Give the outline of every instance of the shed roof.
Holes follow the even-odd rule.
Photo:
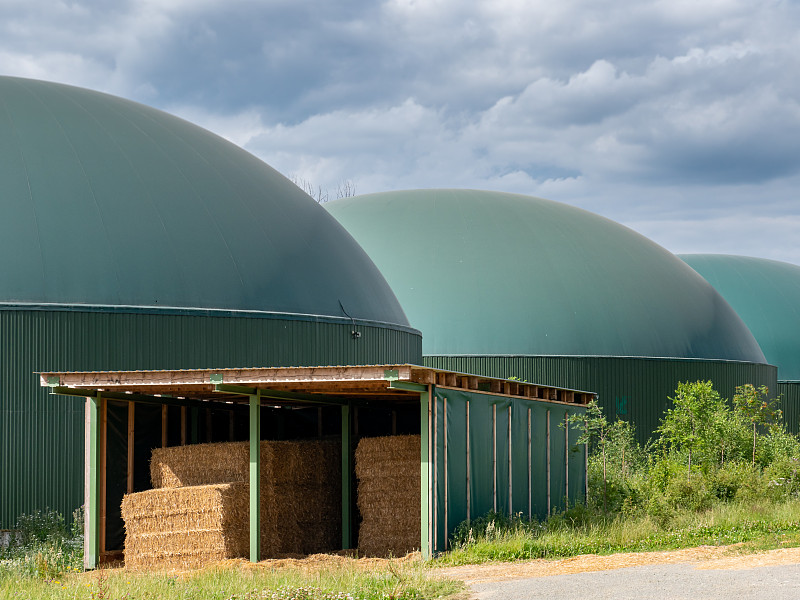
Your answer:
[[[51,387],[53,393],[75,396],[101,395],[107,398],[151,400],[167,403],[185,400],[242,402],[257,394],[272,404],[301,404],[311,402],[334,404],[354,398],[367,399],[417,399],[428,385],[543,401],[571,404],[587,404],[595,395],[591,392],[537,385],[532,383],[478,376],[414,365],[394,365],[299,367],[144,371],[56,372],[40,373],[41,386]]]

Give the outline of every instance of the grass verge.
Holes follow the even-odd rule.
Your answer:
[[[445,598],[460,592],[463,587],[460,583],[437,578],[422,561],[384,561],[364,565],[355,560],[333,560],[335,564],[309,567],[270,567],[268,563],[252,566],[240,561],[186,574],[148,573],[134,573],[119,569],[102,570],[83,574],[67,574],[55,579],[42,579],[0,569],[0,598],[55,600],[139,600],[183,599],[202,600],[415,600]]]
[[[706,511],[677,511],[666,524],[649,515],[633,516],[618,515],[604,516],[590,513],[584,509],[575,509],[541,523],[515,519],[499,519],[492,515],[476,521],[466,533],[465,539],[449,552],[435,559],[433,565],[446,566],[497,561],[509,561],[539,558],[562,558],[585,554],[605,554],[678,549],[706,545],[716,546],[742,544],[741,551],[763,551],[776,548],[800,546],[800,501],[755,504],[741,503],[719,504]]]

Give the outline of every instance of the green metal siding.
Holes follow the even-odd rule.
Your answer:
[[[550,511],[565,508],[568,484],[570,505],[585,501],[585,455],[582,449],[572,453],[572,447],[565,444],[566,430],[559,425],[564,424],[565,414],[585,411],[584,407],[529,400],[436,387],[434,412],[434,448],[435,516],[434,551],[445,550],[446,541],[460,522],[478,517],[494,510],[506,514],[522,514],[542,518]],[[550,503],[548,507],[547,470],[548,454],[550,459]],[[570,430],[570,442],[573,446],[577,440],[578,433]],[[528,435],[528,416],[530,410],[530,439]],[[509,414],[511,437],[509,445]],[[548,449],[548,418],[550,436]]]
[[[777,388],[778,393],[781,397],[781,409],[783,413],[784,422],[790,432],[796,434],[800,433],[800,382],[794,382],[778,381]]]
[[[83,503],[83,462],[84,408],[82,400],[50,395],[40,385],[36,371],[211,368],[265,366],[421,363],[421,341],[418,333],[355,322],[362,336],[352,339],[352,324],[310,320],[100,312],[0,310],[0,468],[0,528],[11,528],[20,514],[49,507],[68,514]]]
[[[732,361],[598,357],[510,356],[425,356],[424,364],[431,367],[500,378],[515,377],[529,382],[594,392],[599,395],[599,402],[609,418],[619,417],[635,424],[640,441],[645,441],[658,425],[671,397],[680,381],[710,380],[724,397],[732,397],[736,386],[748,383],[768,386],[772,391],[778,390],[776,368],[769,365]]]

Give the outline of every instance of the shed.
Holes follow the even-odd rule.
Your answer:
[[[84,372],[41,372],[41,385],[50,388],[52,394],[85,398],[86,432],[86,566],[92,568],[115,551],[105,543],[111,506],[121,501],[121,494],[112,495],[108,473],[111,462],[124,465],[126,492],[135,492],[136,468],[151,448],[137,444],[138,437],[157,441],[152,448],[169,444],[170,410],[188,408],[230,411],[232,422],[244,418],[249,442],[249,559],[256,562],[260,557],[259,493],[260,461],[259,443],[267,419],[275,420],[280,411],[312,410],[319,420],[320,434],[334,424],[341,444],[342,512],[329,518],[341,520],[341,548],[352,548],[358,533],[353,476],[353,442],[356,437],[389,435],[401,427],[419,435],[419,482],[420,535],[418,547],[426,557],[447,547],[448,536],[459,522],[493,511],[537,517],[586,499],[586,448],[577,449],[578,431],[563,426],[570,414],[582,412],[594,393],[466,374],[406,364],[395,365],[154,371]],[[140,432],[135,420],[127,420],[126,445],[113,448],[109,441],[107,414],[111,403],[121,404],[131,413],[143,406],[155,406],[161,422],[146,424]],[[185,431],[185,415],[180,416],[180,430]],[[185,433],[177,443],[187,443]]]

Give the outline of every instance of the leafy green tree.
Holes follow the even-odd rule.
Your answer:
[[[772,426],[780,421],[782,413],[778,407],[780,399],[768,399],[769,392],[767,387],[763,385],[757,388],[751,384],[747,384],[737,387],[733,400],[734,410],[739,417],[752,425],[752,465],[755,467],[757,439],[757,426]]]
[[[687,455],[688,459],[687,477],[691,475],[693,461],[700,467],[716,463],[716,457],[724,444],[726,428],[731,415],[726,402],[713,388],[713,384],[709,381],[679,382],[675,397],[670,399],[674,406],[667,410],[657,431],[660,435],[659,441],[666,449]]]

